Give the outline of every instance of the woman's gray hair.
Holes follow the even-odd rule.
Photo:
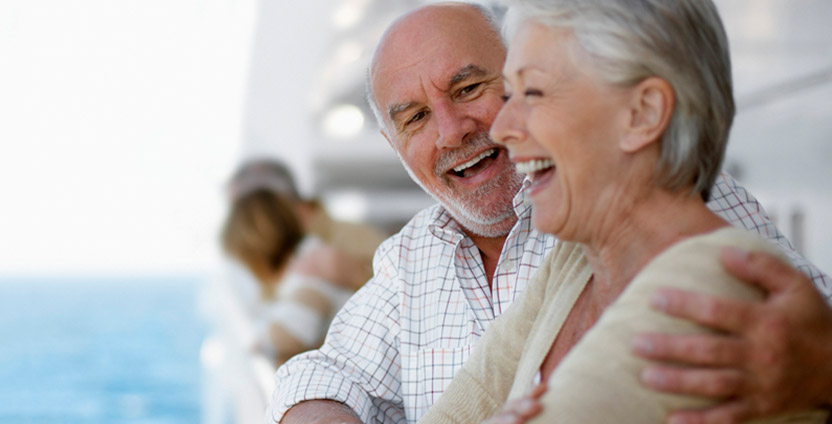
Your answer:
[[[730,128],[735,112],[727,37],[716,8],[711,0],[508,0],[510,8],[505,30],[510,32],[520,19],[530,19],[553,28],[570,30],[592,67],[592,72],[608,83],[625,86],[634,85],[648,77],[655,76],[666,80],[674,89],[676,104],[670,123],[661,140],[661,153],[657,173],[660,185],[675,190],[694,184],[693,190],[707,200],[712,186],[720,171]]]

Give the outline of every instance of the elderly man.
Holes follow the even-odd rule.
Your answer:
[[[378,45],[370,70],[370,96],[385,136],[412,177],[440,203],[419,213],[400,232],[383,243],[376,253],[374,278],[337,314],[323,348],[295,357],[277,372],[277,389],[267,416],[267,422],[307,423],[416,422],[445,389],[491,321],[513,303],[556,240],[531,228],[529,206],[524,202],[521,177],[514,171],[505,151],[486,136],[503,100],[501,73],[506,51],[490,16],[475,5],[437,4],[413,11],[392,24]],[[810,315],[829,311],[815,290],[787,297],[788,301],[811,303],[811,311],[775,305],[738,305],[673,292],[663,293],[656,303],[670,313],[718,326],[723,317],[751,307],[787,315],[784,331],[811,323],[817,328],[832,328],[832,317]],[[727,176],[721,177],[712,191],[714,199],[710,206],[731,222],[755,229],[787,248],[788,244],[765,217],[756,201]],[[713,365],[713,355],[703,354],[693,357],[678,349],[679,345],[722,346],[722,340],[669,339],[650,334],[635,344],[644,354],[659,358],[680,358],[687,362]],[[722,379],[706,374],[686,374],[677,369],[656,368],[644,373],[647,382],[663,389],[700,393]],[[754,258],[727,258],[732,268],[752,282],[771,285],[766,270],[779,264],[758,264]],[[778,349],[787,346],[783,340],[761,337],[746,340],[740,329],[729,348],[747,349],[770,343]],[[810,286],[804,277],[789,268],[778,279],[778,287]],[[828,364],[823,343],[809,340],[797,350],[824,355],[812,363]],[[721,416],[766,412],[753,405],[746,410],[715,411]],[[745,358],[733,356],[720,362],[732,373]],[[710,308],[714,316],[689,310],[704,303],[726,308]],[[793,254],[794,261],[815,273],[822,285],[824,276]],[[733,392],[738,396],[757,396],[762,390],[747,394],[741,390],[755,387],[750,383]],[[795,369],[773,361],[778,373],[789,374]],[[788,404],[801,406],[800,401],[821,403],[812,394]],[[770,396],[761,398],[765,402],[781,401]]]

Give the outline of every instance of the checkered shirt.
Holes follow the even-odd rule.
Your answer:
[[[312,399],[328,399],[340,401],[351,407],[364,423],[415,423],[443,392],[489,324],[516,299],[555,242],[555,237],[538,232],[531,226],[530,207],[522,191],[514,201],[518,221],[507,237],[493,279],[493,292],[489,287],[478,249],[447,211],[437,205],[422,211],[377,250],[374,262],[375,276],[338,312],[322,348],[295,357],[278,370],[275,378],[277,386],[266,417],[266,423],[276,423],[293,404]],[[781,246],[785,251],[794,252],[790,244],[771,223],[759,203],[730,176],[724,174],[717,181],[709,207],[734,224],[757,232]],[[830,297],[830,280],[797,254],[789,254],[798,267],[814,278],[815,283]]]
[[[756,232],[763,238],[778,246],[796,268],[809,277],[829,304],[832,305],[832,278],[822,272],[796,251],[789,240],[781,233],[771,221],[760,203],[750,193],[728,174],[723,172],[716,182],[711,193],[712,200],[708,203],[708,207],[736,227],[743,228]]]

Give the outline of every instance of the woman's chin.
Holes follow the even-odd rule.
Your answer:
[[[534,227],[541,232],[558,236],[563,227],[561,220],[556,218],[552,213],[553,209],[542,206],[535,205],[533,206],[532,217],[532,222]]]

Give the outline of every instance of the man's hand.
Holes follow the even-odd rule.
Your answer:
[[[525,396],[506,403],[498,413],[487,420],[482,424],[524,424],[530,419],[538,415],[542,410],[542,406],[539,399],[546,390],[546,383],[541,383],[536,386]]]
[[[722,403],[708,409],[692,411],[677,411],[669,417],[668,423],[715,423],[734,422],[791,411],[812,409],[832,399],[832,311],[808,279],[800,272],[770,255],[757,252],[751,253],[727,248],[722,251],[722,263],[729,272],[750,284],[757,285],[768,293],[762,302],[740,302],[677,290],[665,289],[655,294],[651,305],[670,315],[689,320],[720,331],[722,335],[641,335],[635,340],[634,349],[637,354],[648,359],[681,363],[689,366],[654,365],[644,369],[641,380],[655,390],[727,399]]]
[[[362,424],[360,420],[348,406],[340,402],[329,400],[308,400],[300,403],[290,408],[283,417],[280,422],[282,424]]]

